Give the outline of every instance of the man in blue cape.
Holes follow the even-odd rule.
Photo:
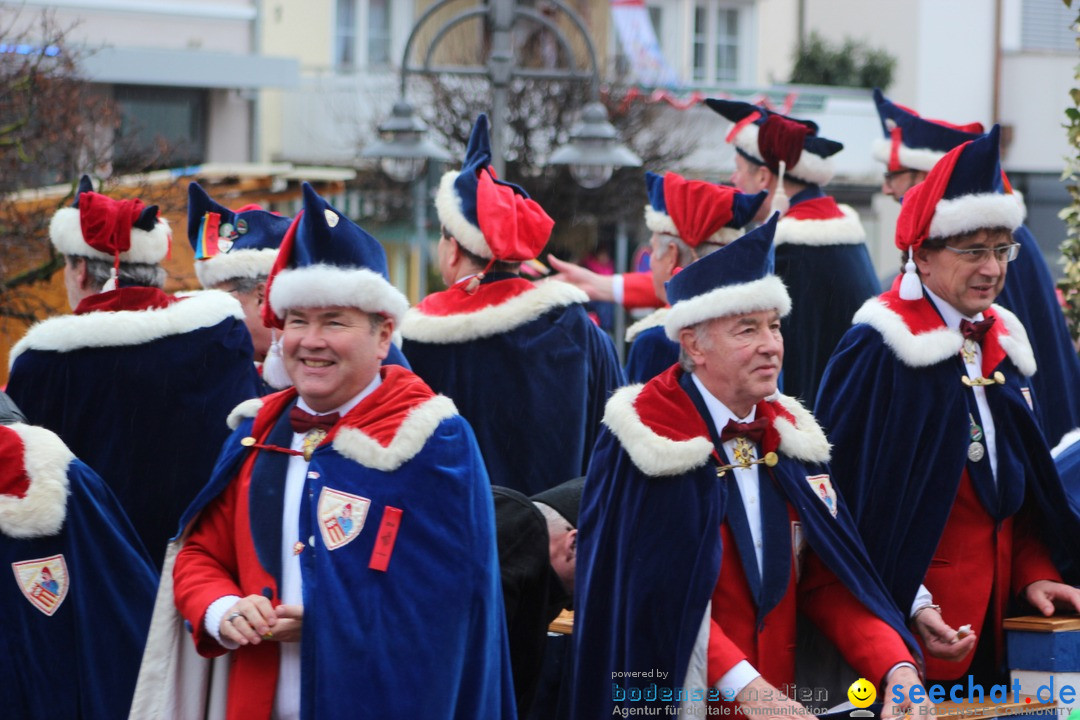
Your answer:
[[[955,148],[936,163],[924,181],[906,192],[897,226],[896,243],[906,258],[904,272],[891,290],[863,305],[829,363],[817,402],[817,414],[834,444],[834,475],[852,509],[869,552],[898,606],[910,617],[927,652],[927,678],[948,682],[970,673],[980,682],[993,684],[1003,678],[1003,618],[1020,599],[1047,616],[1057,607],[1080,609],[1080,591],[1064,585],[1052,559],[1053,550],[1075,549],[1080,525],[1053,465],[1045,438],[1034,415],[1029,379],[1037,368],[1025,329],[1014,314],[992,302],[1005,284],[1006,269],[1020,250],[1010,234],[1022,221],[1021,207],[1000,186],[998,127]]]
[[[865,244],[865,232],[854,208],[840,204],[822,189],[833,177],[832,157],[843,149],[843,144],[820,136],[815,122],[794,119],[742,101],[707,99],[708,106],[734,124],[725,138],[736,150],[733,184],[745,194],[768,189],[771,203],[759,210],[757,220],[762,220],[772,211],[782,212],[776,231],[775,271],[791,293],[794,309],[783,325],[787,355],[782,382],[782,391],[811,407],[823,370],[837,342],[846,330],[851,318],[865,300],[876,295],[881,290]]]
[[[50,222],[50,240],[64,259],[64,277],[73,314],[54,317],[34,325],[12,350],[8,392],[32,422],[56,432],[79,458],[96,471],[114,492],[155,563],[160,567],[168,541],[182,511],[206,482],[218,449],[228,433],[224,421],[232,407],[258,393],[258,380],[252,360],[252,346],[240,304],[227,293],[212,291],[177,299],[161,291],[166,271],[158,264],[168,253],[172,233],[153,205],[146,208],[139,199],[116,200],[92,191],[89,178],[82,177],[73,207],[60,208]]]
[[[237,720],[307,720],[345,713],[351,717],[514,718],[515,708],[502,607],[490,486],[471,430],[449,399],[435,394],[420,379],[400,366],[380,366],[408,300],[385,279],[386,258],[379,243],[304,184],[304,208],[285,237],[268,288],[267,320],[282,328],[283,356],[294,387],[237,408],[231,419],[236,429],[224,446],[214,476],[184,518],[187,527],[161,595],[169,590],[201,656],[232,654],[225,716]],[[176,679],[161,676],[156,656],[171,649],[152,634],[135,703],[148,716],[167,710],[141,691]]]
[[[794,682],[796,615],[805,615],[833,642],[857,671],[882,690],[918,682],[910,635],[866,555],[851,518],[830,480],[829,443],[813,418],[796,400],[776,392],[784,352],[779,320],[792,306],[781,280],[771,274],[775,214],[765,225],[685,268],[666,285],[672,307],[664,323],[668,337],[681,343],[680,363],[645,384],[619,390],[607,404],[604,425],[585,484],[579,523],[574,640],[575,654],[574,717],[580,720],[607,717],[620,710],[646,707],[690,717],[723,710],[703,705],[732,702],[751,712],[778,714],[806,712],[781,690]],[[884,714],[895,709],[889,694]]]
[[[154,600],[156,572],[141,543],[110,490],[92,470],[74,456],[57,435],[44,428],[28,425],[7,396],[0,392],[0,564],[5,573],[0,588],[0,607],[4,620],[0,636],[0,705],[6,718],[124,718],[128,712]]]
[[[435,201],[442,230],[438,251],[440,272],[449,289],[431,294],[407,313],[402,326],[403,352],[416,373],[436,391],[451,397],[474,429],[493,484],[512,488],[530,497],[564,479],[584,474],[608,395],[624,381],[612,340],[589,319],[584,306],[588,296],[572,286],[555,280],[534,284],[518,276],[519,263],[536,258],[549,238],[554,222],[521,188],[498,179],[492,168],[487,116],[480,115],[473,129],[462,169],[444,174]]]
[[[1040,420],[1049,444],[1057,444],[1066,433],[1080,425],[1080,363],[1059,302],[1049,268],[1035,239],[1026,225],[1021,224],[1013,232],[1014,241],[1020,245],[1019,255],[1009,266],[1004,286],[997,299],[998,304],[1014,312],[1028,333],[1039,373],[1031,381],[1036,415]],[[901,201],[908,188],[925,179],[926,175],[944,155],[958,145],[976,138],[984,131],[980,123],[958,126],[942,121],[923,118],[911,110],[894,103],[875,90],[874,97],[885,138],[874,143],[874,157],[887,165],[882,191]],[[1023,210],[1023,201],[1016,192],[1014,197]]]

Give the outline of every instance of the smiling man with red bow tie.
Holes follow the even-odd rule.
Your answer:
[[[286,234],[269,280],[265,320],[283,330],[283,361],[294,387],[238,407],[230,419],[236,430],[224,446],[213,478],[184,518],[186,534],[171,548],[166,570],[180,615],[187,621],[198,653],[209,658],[231,653],[227,718],[294,720],[327,716],[347,706],[351,717],[513,718],[514,709],[489,482],[472,430],[448,398],[436,394],[415,375],[399,366],[381,366],[408,301],[385,279],[386,257],[380,244],[304,184],[304,208]],[[132,716],[176,716],[152,697],[156,666],[148,649]],[[152,631],[151,649],[160,647]]]

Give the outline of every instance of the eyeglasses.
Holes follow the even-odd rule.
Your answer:
[[[891,183],[896,178],[903,175],[918,172],[917,170],[909,168],[893,171],[886,171],[883,176],[886,183]]]
[[[994,247],[980,247],[965,249],[960,249],[945,245],[944,248],[960,256],[963,260],[975,264],[984,263],[992,254],[995,260],[1001,263],[1008,263],[1014,261],[1017,257],[1021,247],[1018,242],[1006,245]]]

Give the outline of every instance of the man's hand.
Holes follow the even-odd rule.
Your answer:
[[[945,623],[940,613],[933,606],[919,611],[912,622],[915,629],[918,633],[928,653],[934,657],[955,662],[963,658],[976,646],[978,639],[976,634],[971,633],[960,639],[958,631]]]
[[[559,273],[552,278],[574,285],[584,291],[592,301],[614,301],[613,276],[599,274],[578,265],[561,260],[552,255],[548,255],[548,262]]]
[[[777,688],[759,676],[752,681],[736,696],[735,700],[745,711],[747,716],[769,720],[791,720],[795,718],[814,718],[801,703],[788,698]]]
[[[1080,589],[1058,582],[1047,580],[1041,580],[1028,584],[1023,591],[1023,597],[1037,610],[1045,616],[1054,615],[1055,609],[1080,613]]]
[[[885,684],[881,691],[883,702],[882,719],[905,714],[911,712],[913,704],[911,700],[911,687],[922,684],[918,675],[912,667],[905,665],[894,669],[886,679]],[[899,690],[903,694],[904,702],[899,704],[892,702],[894,693],[893,688],[900,685]],[[928,713],[934,704],[927,700],[920,706],[925,704],[925,708]],[[924,615],[927,611],[919,614]]]
[[[224,614],[219,627],[220,636],[242,646],[250,644],[257,645],[279,623],[278,616],[267,598],[253,594],[239,600]]]
[[[271,635],[265,639],[281,642],[299,642],[301,638],[303,615],[303,606],[281,604],[275,610],[278,620],[274,627]]]

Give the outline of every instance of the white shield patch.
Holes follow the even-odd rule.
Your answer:
[[[370,500],[362,497],[332,489],[324,486],[320,493],[317,508],[317,514],[320,530],[324,543],[329,550],[334,550],[347,544],[358,536],[364,525],[370,504]]]
[[[69,578],[63,554],[59,554],[50,557],[11,563],[18,584],[24,595],[31,604],[47,616],[52,616],[65,600],[69,587]]]
[[[807,476],[806,479],[815,495],[824,503],[833,517],[837,517],[837,494],[831,483],[829,475],[825,474]]]

